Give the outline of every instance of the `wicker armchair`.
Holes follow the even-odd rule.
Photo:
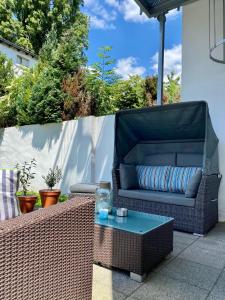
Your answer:
[[[193,101],[141,109],[136,109],[116,112],[115,123],[114,160],[113,167],[113,184],[114,206],[125,207],[131,209],[173,217],[175,218],[175,228],[179,230],[200,234],[204,234],[212,228],[218,221],[218,192],[221,179],[220,177],[218,153],[218,139],[213,128],[207,103],[203,101]],[[119,172],[120,164],[135,165],[163,166],[184,167],[197,167],[202,169],[202,177],[197,196],[192,198],[187,204],[184,193],[182,198],[176,198],[175,193],[165,200],[165,195],[160,195],[161,198],[154,198],[156,194],[143,197],[132,190],[120,189],[120,176]]]
[[[144,200],[127,198],[119,196],[118,192],[120,188],[120,181],[119,170],[113,169],[113,191],[114,207],[125,207],[132,210],[142,211],[150,213],[168,216],[175,218],[174,225],[175,229],[187,232],[200,234],[204,234],[208,232],[218,221],[218,192],[221,179],[218,175],[203,176],[200,184],[194,207],[188,207],[180,205],[175,205]]]
[[[62,204],[55,205],[47,209],[43,209],[0,223],[0,300],[76,300],[90,300],[92,295],[92,274],[93,252],[94,216],[94,201],[90,197],[85,200],[83,199],[70,200]]]

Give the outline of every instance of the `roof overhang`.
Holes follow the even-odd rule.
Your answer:
[[[33,58],[37,59],[39,57],[36,54],[30,51],[25,49],[18,45],[6,39],[0,37],[0,43],[2,43],[6,45],[11,48],[15,49],[20,52],[22,52],[27,55],[32,57]]]
[[[154,17],[158,17],[159,15],[167,13],[168,11],[179,7],[192,2],[197,1],[195,0],[135,0],[140,7],[141,11],[142,11],[150,18]]]

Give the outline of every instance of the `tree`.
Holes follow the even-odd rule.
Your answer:
[[[38,53],[46,39],[46,35],[50,32],[54,24],[54,26],[58,37],[60,37],[63,31],[67,29],[73,25],[77,17],[77,13],[79,10],[79,6],[82,1],[80,0],[38,0],[34,1],[26,0],[15,0],[15,6],[14,13],[17,19],[21,24],[32,45],[33,50]]]
[[[115,60],[111,56],[110,52],[112,51],[112,46],[106,46],[99,48],[99,54],[98,52],[99,61],[91,66],[88,70],[87,75],[87,87],[92,99],[92,108],[96,115],[104,115],[109,114],[115,112],[115,109],[113,101],[113,92],[114,84],[119,80],[119,76],[115,72],[114,68]]]
[[[11,60],[7,59],[7,57],[3,54],[0,53],[0,97],[4,96],[6,94],[7,90],[7,88],[10,84],[14,76],[13,65]]]
[[[63,91],[65,95],[63,112],[62,115],[62,119],[65,120],[70,120],[75,118],[76,117],[81,117],[91,115],[93,110],[91,98],[90,94],[87,90],[86,83],[86,73],[84,69],[80,69],[80,70],[67,78],[63,81]]]
[[[156,102],[157,98],[157,87],[158,77],[154,75],[155,76],[150,76],[146,77],[145,82],[145,89],[147,100],[149,106],[153,106]]]
[[[16,1],[14,0],[1,0],[0,3],[0,37],[7,39],[12,42],[16,43],[21,46],[27,49],[32,49],[32,45],[25,31],[21,23],[15,16],[15,9],[16,11],[15,5]]]
[[[145,80],[139,76],[137,74],[136,76],[132,76],[127,80],[119,80],[115,85],[113,89],[113,97],[116,109],[117,110],[129,109],[134,108],[140,108],[148,106],[145,89]]]
[[[64,31],[58,43],[56,48],[53,48],[50,54],[49,61],[43,59],[39,76],[33,87],[29,105],[28,107],[29,113],[32,117],[34,123],[39,123],[58,122],[62,120],[62,118],[64,107],[64,100],[67,96],[66,94],[67,90],[63,90],[63,82],[68,79],[74,74],[78,72],[80,68],[84,66],[86,62],[86,57],[84,52],[87,46],[87,36],[88,32],[87,27],[87,17],[82,14],[78,14],[75,22],[72,27]],[[45,50],[47,54],[49,50],[48,46],[51,42],[47,42]]]
[[[114,60],[111,56],[112,47],[110,46],[102,46],[104,47],[100,47],[99,50],[98,56],[100,60],[100,61],[92,65],[91,69],[92,71],[92,73],[96,78],[109,84],[113,84],[114,83],[120,78],[118,77],[120,76],[116,75],[114,68],[112,67],[115,63],[115,58]]]
[[[62,33],[73,25],[77,18],[77,14],[79,11],[79,5],[82,4],[82,0],[37,0],[33,1],[29,0],[0,0],[0,36],[5,38],[23,47],[34,51],[37,55],[44,44],[47,34],[52,30],[53,26],[59,39]]]
[[[179,76],[175,76],[175,74],[174,72],[170,72],[172,73],[167,76],[168,81],[165,84],[165,92],[166,102],[170,104],[176,102],[178,102],[180,99],[180,78]]]

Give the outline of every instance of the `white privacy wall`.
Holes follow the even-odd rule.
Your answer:
[[[63,180],[59,185],[62,189],[64,193],[68,193],[70,185],[80,182],[97,182],[101,180],[111,180],[111,175],[113,156],[114,126],[114,116],[97,118],[93,117],[83,118],[58,124],[36,125],[9,128],[0,130],[0,167],[13,167],[18,163],[31,160],[33,158],[37,159],[36,177],[32,184],[32,189],[37,190],[45,187],[43,180],[41,176],[46,174],[48,169],[57,165],[63,170]]]
[[[225,221],[225,140],[225,65],[216,63],[209,59],[209,2],[205,0],[200,0],[184,7],[183,12],[183,64],[182,87],[182,101],[197,100],[205,100],[208,102],[213,125],[216,133],[220,141],[219,145],[220,163],[220,171],[224,177],[220,188],[219,199],[219,216],[221,221]]]

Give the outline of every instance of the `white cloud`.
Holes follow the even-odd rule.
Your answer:
[[[115,27],[114,22],[117,16],[117,12],[114,9],[109,12],[105,7],[105,6],[101,4],[99,0],[85,0],[84,3],[84,11],[90,18],[90,23],[92,28],[98,29],[102,29],[106,30],[111,29],[115,29]]]
[[[140,8],[134,0],[105,0],[105,1],[108,5],[113,7],[116,9],[122,14],[125,21],[129,21],[137,23],[143,23],[149,21],[149,20],[145,14],[140,15]]]
[[[182,71],[182,46],[180,45],[176,45],[172,47],[174,48],[164,50],[166,51],[165,52],[164,73],[164,77],[165,81],[167,79],[167,75],[174,71],[175,75],[180,76]],[[158,70],[158,51],[152,58],[152,68],[155,74],[157,74]]]
[[[123,16],[124,20],[127,21],[138,23],[142,23],[150,21],[148,17],[144,14],[140,15],[140,8],[134,0],[105,0],[105,3],[113,7],[119,11]],[[167,20],[175,19],[181,12],[176,9],[172,9],[167,15]],[[156,19],[151,19],[154,20]]]
[[[119,13],[126,22],[142,23],[153,21],[157,19],[150,19],[143,13],[141,16],[140,12],[140,8],[134,0],[84,0],[84,12],[89,15],[92,28],[103,29],[107,30],[108,29],[115,29],[115,21]],[[181,13],[175,9],[170,11],[167,15],[167,19],[170,20],[174,19]]]
[[[144,67],[140,66],[138,66],[137,59],[133,57],[126,57],[128,58],[123,58],[118,60],[115,70],[116,74],[120,76],[125,80],[129,78],[129,76],[137,75],[142,76],[146,71],[146,69]]]
[[[92,28],[97,29],[101,29],[106,30],[111,29],[115,29],[115,25],[112,23],[106,23],[108,22],[104,19],[94,15],[90,15],[89,18],[90,16],[90,24]]]

